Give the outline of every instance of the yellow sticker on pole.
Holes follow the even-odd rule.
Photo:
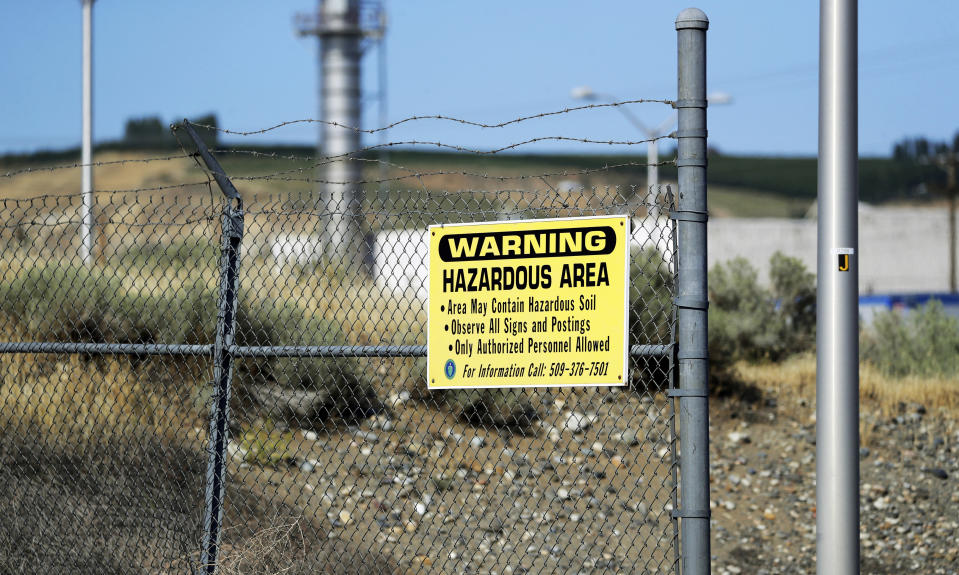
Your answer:
[[[440,225],[429,227],[428,386],[432,389],[596,385],[625,385],[627,373],[629,219],[625,216],[598,217]]]

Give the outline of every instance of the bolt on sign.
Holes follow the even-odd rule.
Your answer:
[[[625,215],[484,223],[437,225],[429,227],[428,386],[432,389],[598,385],[625,385],[627,369],[629,219]]]

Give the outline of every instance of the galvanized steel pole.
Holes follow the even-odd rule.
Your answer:
[[[820,62],[819,123],[817,313],[817,574],[859,574],[859,467],[858,264],[857,81],[857,0],[820,0]]]
[[[82,201],[79,233],[81,242],[80,251],[80,257],[85,266],[92,264],[93,227],[92,119],[92,10],[93,0],[83,0],[82,9],[82,153],[81,161],[82,167]]]
[[[710,22],[701,10],[689,8],[680,13],[675,23],[678,37],[678,98],[675,105],[678,110],[678,197],[676,209],[671,215],[677,222],[678,234],[677,291],[679,388],[680,462],[681,507],[673,512],[681,521],[681,562],[683,575],[704,575],[710,572],[708,389],[706,215],[706,106],[706,32]]]

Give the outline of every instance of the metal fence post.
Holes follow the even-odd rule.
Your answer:
[[[227,450],[229,438],[229,405],[231,392],[233,361],[232,348],[234,340],[240,251],[244,225],[242,200],[232,183],[189,123],[184,120],[184,127],[196,146],[201,157],[226,198],[221,219],[221,246],[218,311],[214,349],[214,389],[210,414],[209,455],[206,482],[204,532],[200,565],[206,573],[215,574],[222,526]]]
[[[708,385],[706,214],[706,171],[707,157],[706,134],[706,34],[708,19],[700,9],[688,8],[680,13],[675,22],[678,38],[678,97],[675,105],[678,110],[678,201],[672,217],[677,220],[679,249],[677,270],[678,346],[679,378],[680,470],[681,491],[680,508],[673,511],[681,521],[681,562],[683,575],[701,575],[710,573]]]

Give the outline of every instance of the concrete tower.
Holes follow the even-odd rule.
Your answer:
[[[320,0],[317,13],[297,17],[298,34],[318,36],[320,43],[320,113],[322,120],[319,146],[321,161],[317,174],[319,179],[329,182],[316,187],[325,216],[320,229],[324,254],[329,262],[351,268],[361,267],[370,274],[373,264],[372,247],[363,211],[365,197],[361,180],[361,163],[350,158],[362,147],[360,131],[362,110],[361,65],[365,38],[381,39],[385,25],[380,2],[353,0]]]

